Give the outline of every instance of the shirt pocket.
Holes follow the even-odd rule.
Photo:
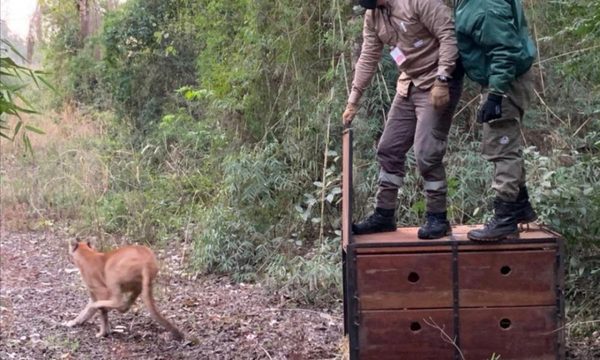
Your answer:
[[[425,46],[431,41],[433,40],[429,32],[421,22],[413,19],[405,19],[393,17],[393,21],[397,30],[397,44],[405,53],[409,53],[415,50]]]

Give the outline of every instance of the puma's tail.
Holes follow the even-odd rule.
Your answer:
[[[144,303],[149,311],[153,319],[160,323],[165,328],[172,333],[173,337],[177,340],[183,340],[183,334],[173,325],[159,313],[156,307],[152,292],[152,288],[151,284],[152,278],[150,274],[150,268],[145,267],[142,272],[142,299]]]

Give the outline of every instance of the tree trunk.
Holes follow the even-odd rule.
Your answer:
[[[33,56],[35,49],[35,44],[42,41],[42,23],[41,25],[42,18],[42,14],[40,4],[38,3],[35,11],[30,21],[29,25],[28,34],[26,39],[27,45],[27,49],[26,58],[29,64],[32,62]]]
[[[79,37],[82,48],[84,46],[85,40],[89,35],[89,19],[89,7],[91,0],[77,0],[77,6],[79,14],[80,26],[80,32]]]

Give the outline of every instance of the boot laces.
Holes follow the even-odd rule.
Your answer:
[[[377,225],[384,217],[383,215],[379,214],[376,212],[375,212],[365,219],[364,224],[367,225]]]
[[[370,215],[362,222],[367,225],[369,224],[373,224],[371,223],[375,222],[375,218],[376,214],[374,213]]]
[[[489,228],[493,228],[497,227],[498,223],[498,220],[496,216],[494,216],[483,226],[487,229]]]

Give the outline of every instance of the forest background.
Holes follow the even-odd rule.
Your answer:
[[[341,298],[340,232],[341,188],[341,118],[352,76],[352,67],[360,50],[361,9],[346,0],[300,2],[289,0],[130,0],[123,3],[107,0],[44,0],[40,2],[25,42],[13,36],[3,23],[2,37],[15,45],[34,68],[44,69],[52,89],[41,83],[20,90],[27,107],[44,115],[3,118],[4,134],[26,138],[10,146],[2,139],[2,222],[34,229],[60,227],[77,236],[95,236],[102,245],[115,236],[157,247],[191,245],[193,250],[185,258],[192,272],[226,274],[235,281],[260,282],[303,304],[333,304]],[[600,244],[600,0],[548,1],[525,0],[530,29],[540,52],[534,66],[536,77],[535,99],[522,124],[531,201],[545,224],[564,235],[568,243],[567,278],[568,316],[574,333],[589,334],[599,330]],[[468,81],[451,130],[446,160],[449,185],[449,215],[452,223],[481,224],[489,214],[491,167],[479,155],[481,128],[474,120],[479,88]],[[376,180],[375,146],[394,92],[397,72],[389,56],[385,54],[355,122],[355,219],[372,209]],[[400,194],[399,225],[414,226],[423,222],[425,206],[412,152],[406,183]]]

